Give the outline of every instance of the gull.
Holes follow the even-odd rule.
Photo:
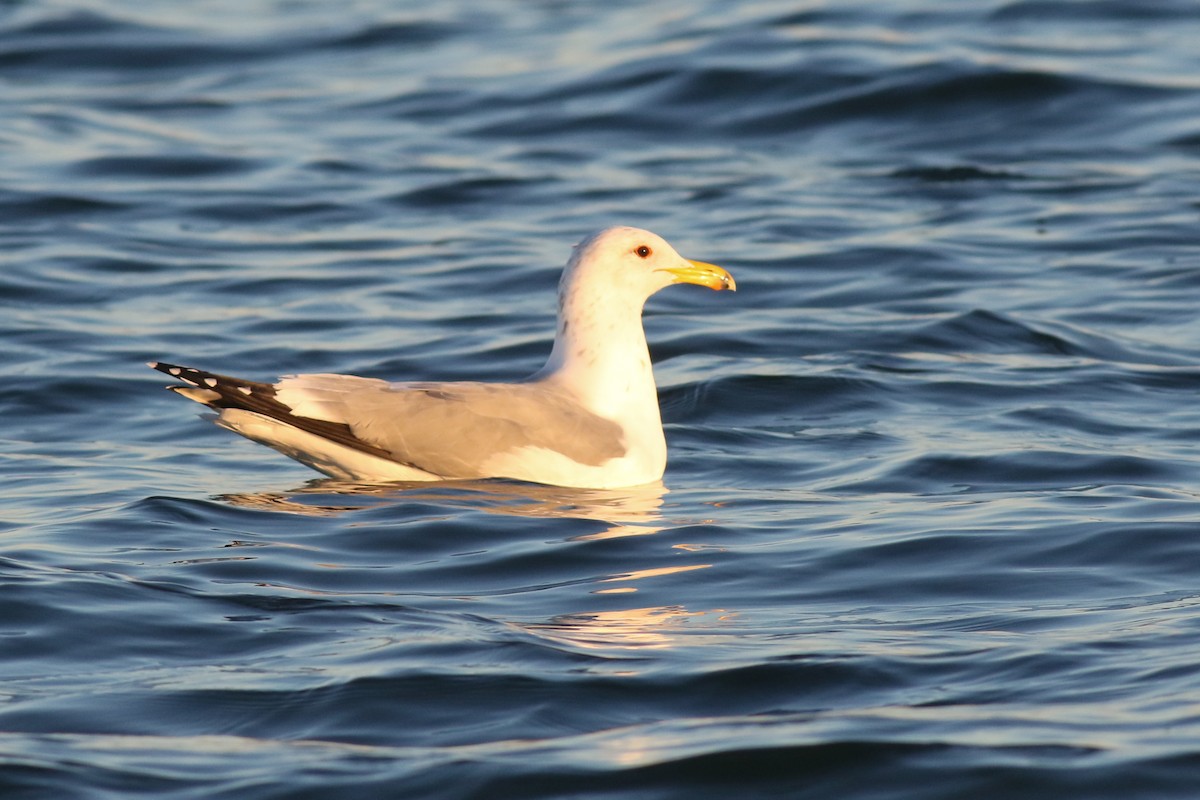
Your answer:
[[[371,483],[501,478],[567,487],[605,489],[631,487],[661,480],[668,459],[654,378],[641,317],[648,297],[671,284],[696,284],[716,290],[736,290],[735,278],[719,266],[685,259],[657,234],[631,227],[611,227],[591,235],[576,246],[559,282],[557,326],[551,353],[542,369],[518,382],[395,382],[340,374],[303,374],[283,377],[275,383],[261,383],[162,362],[149,362],[149,366],[182,382],[167,388],[217,411],[216,423],[337,479]]]

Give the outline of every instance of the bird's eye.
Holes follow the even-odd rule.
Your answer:
[[[643,259],[649,257],[652,253],[651,248],[645,245],[640,245],[642,246],[637,247],[635,251],[636,254]]]

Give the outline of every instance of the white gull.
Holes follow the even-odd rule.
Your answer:
[[[590,236],[577,246],[559,281],[557,329],[551,354],[542,370],[517,383],[447,382],[392,382],[346,375],[309,374],[284,377],[274,384],[259,383],[161,362],[150,362],[150,366],[185,383],[167,388],[218,411],[217,424],[273,448],[333,478],[370,482],[505,478],[570,487],[606,489],[640,485],[661,479],[666,465],[666,448],[653,373],[641,320],[643,305],[651,295],[671,284],[692,283],[718,290],[737,288],[733,276],[718,266],[684,259],[660,236],[634,227],[613,227]]]

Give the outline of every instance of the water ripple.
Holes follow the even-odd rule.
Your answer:
[[[1,795],[541,797],[877,797],[918,785],[926,797],[1191,797],[1195,787],[1198,683],[1194,529],[1199,426],[1195,238],[1200,101],[1194,53],[1200,27],[1193,4],[998,0],[982,4],[797,4],[780,1],[581,5],[447,4],[409,11],[373,0],[345,3],[0,3],[0,372],[0,487]],[[645,316],[671,456],[663,483],[622,492],[584,492],[503,482],[368,486],[330,482],[202,420],[141,366],[161,357],[262,380],[300,371],[350,372],[390,379],[517,379],[539,368],[551,344],[557,271],[585,232],[617,222],[655,228],[691,257],[722,264],[739,277],[735,296],[682,286],[652,298]]]

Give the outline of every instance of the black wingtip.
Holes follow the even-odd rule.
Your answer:
[[[190,389],[201,389],[215,396],[210,400],[198,400],[216,408],[242,408],[259,411],[258,405],[265,403],[271,406],[271,410],[289,414],[291,410],[274,400],[275,390],[272,385],[250,381],[197,369],[163,362],[147,362],[152,368],[184,384],[165,387],[193,399],[198,399],[189,393]]]
[[[165,388],[222,413],[228,409],[245,410],[273,419],[344,446],[388,460],[394,460],[396,454],[358,438],[347,424],[296,416],[291,409],[277,399],[275,386],[163,362],[146,362],[152,368],[186,385],[172,385]]]
[[[199,380],[212,374],[203,371],[168,363],[155,361],[151,361],[146,364],[153,369],[169,376],[177,380],[194,385],[199,385]]]

